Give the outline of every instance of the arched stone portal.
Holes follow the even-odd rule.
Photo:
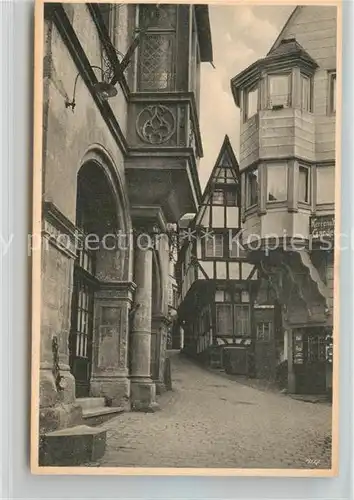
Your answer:
[[[127,360],[128,330],[128,316],[132,300],[133,284],[128,280],[130,264],[129,217],[124,205],[124,199],[114,178],[114,172],[101,156],[93,153],[86,160],[79,171],[77,181],[77,202],[76,219],[79,247],[75,264],[71,314],[71,327],[69,341],[69,362],[71,371],[75,379],[76,397],[98,396],[109,398],[114,405],[120,405],[129,398],[129,386]],[[117,235],[125,235],[125,241]]]

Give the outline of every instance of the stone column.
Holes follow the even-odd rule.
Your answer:
[[[135,282],[137,287],[135,295],[135,312],[132,324],[131,336],[130,340],[131,344],[131,396],[132,410],[139,411],[154,411],[158,407],[155,400],[156,396],[156,389],[151,377],[151,320],[152,298],[152,248],[144,249],[135,247]]]
[[[166,317],[162,315],[152,317],[152,332],[153,340],[151,352],[152,352],[151,369],[152,377],[156,387],[156,393],[161,394],[166,391],[165,380],[165,366],[167,342],[167,331],[171,321]]]
[[[93,366],[90,390],[92,396],[109,398],[113,406],[125,406],[129,403],[130,389],[130,381],[128,377],[128,351],[129,315],[135,284],[131,282],[102,282],[95,296],[95,335],[93,349]]]

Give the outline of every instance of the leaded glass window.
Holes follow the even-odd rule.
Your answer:
[[[139,50],[138,69],[138,90],[142,91],[173,90],[175,85],[175,51],[176,29],[176,21],[177,5],[162,5],[158,6],[150,5],[140,5],[139,26],[139,30],[144,30],[142,34],[142,38]]]

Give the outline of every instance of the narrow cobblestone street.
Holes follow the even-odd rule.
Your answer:
[[[97,465],[104,466],[188,467],[243,468],[330,468],[330,448],[328,444],[331,426],[331,408],[329,404],[315,404],[295,400],[286,395],[270,392],[264,392],[230,380],[197,366],[191,361],[176,353],[171,356],[173,390],[158,398],[162,410],[155,413],[126,413],[102,425],[107,429],[107,449],[105,455]]]

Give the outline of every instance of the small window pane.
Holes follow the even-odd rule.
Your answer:
[[[299,169],[299,190],[298,197],[299,201],[307,203],[309,202],[309,169],[306,167],[300,166]]]
[[[243,247],[239,239],[232,238],[231,242],[230,253],[230,257],[233,258],[245,258],[247,257],[247,253],[245,249]]]
[[[242,335],[244,336],[249,334],[250,330],[250,329],[249,306],[246,306],[234,305],[234,316],[235,334],[238,335]]]
[[[248,91],[246,91],[245,114],[245,119],[247,120],[249,119],[257,113],[258,109],[258,87],[251,89]]]
[[[269,104],[271,108],[275,106],[279,106],[288,107],[290,104],[290,79],[289,75],[271,75],[269,78]]]
[[[220,290],[217,290],[215,293],[215,301],[218,302],[224,302],[224,291]]]
[[[287,165],[269,165],[267,173],[268,195],[268,201],[283,201],[287,200]]]
[[[140,47],[140,62],[139,67],[140,71],[139,78],[139,90],[172,90],[174,82],[174,67],[173,63],[174,57],[174,36],[169,33],[165,34],[155,33],[146,33],[143,38]]]
[[[213,239],[211,236],[209,239],[209,237],[205,239],[205,253],[206,257],[214,257],[214,246]]]
[[[311,110],[311,81],[308,77],[302,76],[301,77],[301,106],[302,110],[310,112]]]
[[[326,203],[334,203],[335,191],[334,189],[335,185],[335,173],[334,166],[317,166],[317,175],[316,198],[317,204]]]
[[[214,190],[212,197],[212,203],[218,205],[223,205],[224,203],[224,194],[223,190]]]
[[[206,257],[210,257],[212,258],[219,257],[223,257],[223,240],[224,238],[223,234],[215,234],[215,235],[205,238],[205,251]]]
[[[225,201],[227,206],[236,206],[237,204],[237,195],[236,191],[226,191],[225,194]]]
[[[216,304],[216,330],[219,335],[232,335],[233,331],[232,318],[232,304]]]
[[[257,204],[258,202],[258,170],[257,169],[251,171],[246,174],[246,201],[247,207],[250,207]]]
[[[215,235],[214,240],[215,238],[215,257],[223,257],[223,235],[221,234],[217,234],[219,235]]]
[[[333,72],[330,76],[330,110],[333,114],[334,113],[336,112],[336,74],[334,73]]]

